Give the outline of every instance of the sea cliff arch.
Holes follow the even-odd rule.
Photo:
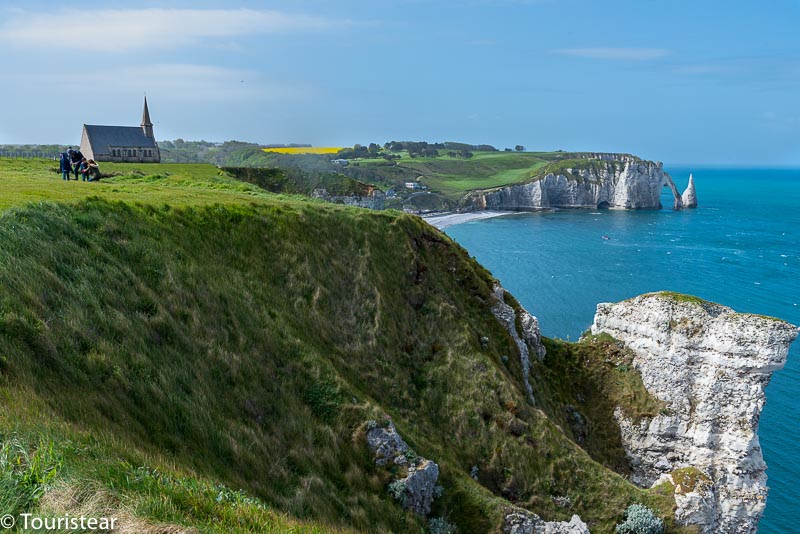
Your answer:
[[[665,181],[663,185],[669,188],[673,195],[674,199],[673,210],[681,210],[684,208],[682,199],[680,194],[670,175],[665,172],[664,175]]]

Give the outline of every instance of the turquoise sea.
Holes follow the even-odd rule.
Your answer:
[[[699,209],[673,213],[671,195],[665,190],[662,200],[664,211],[570,211],[531,213],[467,223],[447,228],[446,232],[478,259],[539,319],[544,336],[575,339],[590,326],[597,302],[617,301],[650,291],[669,290],[692,294],[746,312],[776,316],[800,326],[800,170],[780,169],[745,169],[666,166],[679,188],[685,187],[689,173],[693,171],[700,205]],[[758,432],[768,469],[770,492],[766,512],[759,530],[763,533],[797,532],[800,528],[800,440],[797,436],[800,426],[800,339],[792,347],[786,367],[773,376]]]

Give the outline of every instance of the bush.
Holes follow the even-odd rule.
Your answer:
[[[454,534],[457,530],[456,526],[450,523],[445,519],[440,517],[436,517],[431,519],[428,524],[428,532],[431,534]]]
[[[388,485],[388,489],[389,493],[395,500],[399,501],[402,506],[404,506],[407,498],[406,493],[406,486],[404,480],[396,480]]]
[[[619,534],[663,534],[664,530],[663,520],[657,517],[653,511],[647,507],[641,504],[634,504],[629,506],[625,513],[625,520],[616,526],[616,532]]]

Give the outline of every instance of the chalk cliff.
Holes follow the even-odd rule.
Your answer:
[[[616,411],[623,442],[632,464],[634,482],[645,487],[666,482],[673,483],[677,505],[676,518],[679,523],[698,526],[701,533],[754,533],[765,507],[767,492],[765,468],[757,433],[760,414],[765,402],[764,390],[773,372],[783,367],[790,343],[797,337],[797,328],[780,320],[735,312],[729,308],[688,297],[667,293],[652,293],[614,304],[599,304],[592,328],[592,334],[607,333],[627,344],[635,353],[634,362],[649,392],[667,404],[659,416],[635,423]]]
[[[586,158],[570,160],[549,166],[526,183],[472,192],[465,197],[464,204],[468,209],[512,210],[529,210],[555,208],[606,208],[629,209],[658,209],[662,207],[660,199],[662,188],[667,185],[673,192],[675,209],[682,209],[682,200],[674,184],[660,162],[645,161],[627,154],[587,154]]]

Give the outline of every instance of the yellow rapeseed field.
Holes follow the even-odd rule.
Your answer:
[[[262,149],[266,152],[271,152],[285,154],[335,154],[342,149],[338,147],[286,147],[284,148],[268,148]]]

